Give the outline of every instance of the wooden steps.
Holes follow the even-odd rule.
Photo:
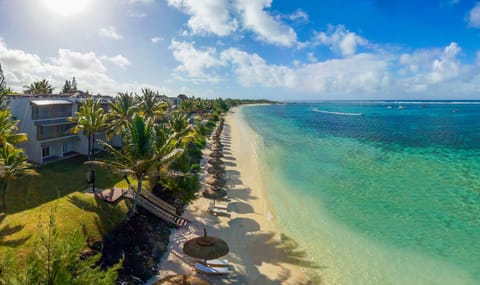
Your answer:
[[[175,211],[175,208],[162,200],[156,197],[152,199],[153,194],[149,193],[151,196],[146,195],[145,196],[143,192],[138,198],[138,205],[158,217],[178,227],[186,227],[190,221],[178,215],[174,212],[172,214],[172,207]],[[168,204],[168,208],[166,205],[163,204]]]

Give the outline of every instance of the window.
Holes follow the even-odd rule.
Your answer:
[[[55,105],[35,106],[37,105],[32,106],[32,119],[35,120],[48,119],[64,117],[68,117],[72,116],[72,106],[67,104],[63,105]]]
[[[49,146],[45,146],[43,147],[42,148],[42,157],[49,157],[50,155],[50,151]]]

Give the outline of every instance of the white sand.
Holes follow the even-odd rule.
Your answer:
[[[290,263],[280,240],[280,234],[271,214],[265,197],[260,166],[257,154],[256,135],[240,117],[239,109],[235,108],[227,114],[222,138],[224,148],[227,185],[226,189],[231,200],[228,206],[229,217],[215,216],[207,212],[208,205],[211,201],[202,197],[198,199],[186,209],[184,216],[192,222],[188,229],[180,229],[173,232],[170,238],[169,248],[161,261],[159,275],[154,279],[159,279],[174,274],[195,274],[191,267],[192,259],[182,253],[182,246],[185,241],[194,237],[201,235],[205,226],[209,235],[222,238],[229,244],[230,253],[223,258],[228,259],[232,266],[233,273],[225,276],[215,276],[196,273],[200,276],[209,280],[214,284],[311,284],[299,266]],[[207,176],[205,158],[202,167],[202,182]],[[209,144],[203,154],[207,157],[209,150]],[[153,278],[148,284],[152,284]]]

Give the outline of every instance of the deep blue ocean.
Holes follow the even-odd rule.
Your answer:
[[[480,102],[460,101],[423,102],[409,101],[398,102],[390,101],[329,101],[246,107],[241,110],[245,119],[261,139],[265,178],[264,183],[277,220],[286,234],[294,238],[310,260],[317,264],[305,270],[318,276],[327,284],[480,284]]]

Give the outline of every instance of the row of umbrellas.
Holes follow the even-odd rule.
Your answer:
[[[223,156],[223,146],[220,140],[224,122],[223,117],[212,134],[212,145],[210,159],[207,161],[209,166],[207,169],[208,174],[213,175],[206,180],[208,187],[203,193],[203,196],[214,201],[221,199],[228,194],[223,188],[226,184],[225,173],[225,169],[222,167],[224,163],[221,159]],[[217,237],[208,236],[205,228],[204,235],[199,237],[194,238],[186,242],[183,247],[183,253],[195,258],[202,259],[205,261],[218,258],[226,255],[229,251],[228,244],[223,240]],[[169,285],[180,284],[185,285],[189,284],[196,285],[210,285],[211,283],[199,277],[188,275],[173,275],[156,282],[154,285]]]
[[[207,162],[209,166],[206,171],[212,176],[206,179],[206,183],[209,187],[203,192],[203,196],[209,199],[212,199],[215,204],[215,200],[223,199],[228,194],[223,188],[226,184],[225,174],[225,170],[223,167],[224,162],[220,159],[224,157],[223,154],[223,146],[220,138],[223,130],[224,122],[223,117],[219,122],[218,126],[215,129],[212,136],[212,142],[211,153],[209,154],[210,158]]]

